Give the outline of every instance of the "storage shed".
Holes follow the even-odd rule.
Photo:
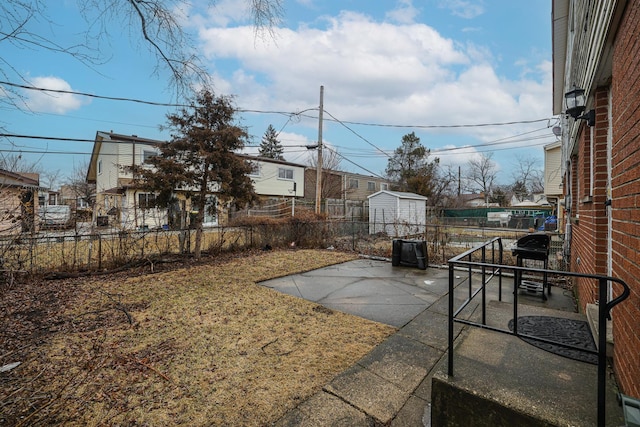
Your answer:
[[[369,228],[370,234],[384,233],[392,237],[403,237],[423,233],[426,228],[426,207],[427,197],[413,193],[401,192],[382,190],[369,196]]]

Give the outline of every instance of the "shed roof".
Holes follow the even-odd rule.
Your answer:
[[[369,199],[385,193],[401,199],[405,199],[422,200],[426,201],[428,198],[424,196],[414,193],[406,192],[402,192],[386,190],[381,190],[377,192],[368,196]]]

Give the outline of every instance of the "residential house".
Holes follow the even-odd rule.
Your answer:
[[[37,216],[38,204],[39,178],[38,174],[34,174],[18,173],[0,169],[0,233],[9,234],[24,232],[32,232],[36,231]]]
[[[464,201],[465,206],[470,207],[486,207],[488,204],[487,200],[484,194],[480,193],[481,194],[462,194],[461,197]]]
[[[544,194],[547,201],[552,206],[556,216],[560,219],[564,217],[563,175],[562,172],[562,150],[561,141],[558,141],[544,146]],[[563,225],[561,221],[558,224],[559,229],[562,230]]]
[[[576,272],[612,276],[624,280],[632,290],[629,298],[614,307],[610,316],[613,340],[613,368],[621,393],[640,399],[640,275],[640,147],[640,68],[637,63],[640,56],[640,0],[605,0],[594,2],[571,0],[553,0],[552,16],[553,30],[553,112],[562,116],[562,161],[567,217],[566,225],[565,254],[571,270]],[[598,284],[585,279],[574,282],[581,311],[589,312],[588,305],[599,303]],[[607,290],[610,299],[620,294],[622,286],[609,284]]]
[[[330,170],[323,170],[321,185],[322,187],[322,199],[336,199],[366,201],[369,196],[379,191],[389,189],[389,183],[387,179],[383,178],[352,173],[350,172]],[[307,168],[305,172],[305,199],[310,200],[315,200],[316,191],[317,171],[315,168]]]
[[[90,222],[92,218],[92,211],[95,198],[95,186],[85,183],[70,185],[62,185],[60,188],[60,195],[62,204],[70,206],[71,211],[76,221],[83,222]]]
[[[94,220],[98,226],[108,225],[124,228],[144,229],[171,226],[183,226],[187,224],[189,215],[194,215],[189,200],[181,195],[180,189],[176,189],[177,205],[166,209],[158,208],[155,203],[155,193],[141,190],[133,185],[133,176],[126,166],[143,165],[148,158],[159,153],[158,145],[161,141],[131,136],[97,131],[86,181],[96,184],[96,194],[94,210]],[[276,197],[296,197],[304,194],[304,166],[288,162],[238,154],[254,165],[251,175],[256,192],[263,198]],[[207,209],[204,226],[213,226],[225,221],[223,206],[217,206],[216,194],[212,194],[208,201],[208,206],[216,206],[214,214]]]
[[[386,191],[390,188],[388,179],[346,172],[343,175],[345,198],[352,200],[366,200],[373,194],[380,191]]]
[[[281,160],[274,159],[256,156],[240,155],[252,165],[252,171],[249,175],[253,183],[255,191],[261,199],[276,198],[303,198],[305,191],[305,166],[298,164]]]
[[[99,226],[110,226],[130,229],[159,228],[169,223],[167,210],[161,210],[154,206],[155,194],[141,190],[133,186],[133,174],[125,168],[138,165],[144,165],[148,158],[159,153],[158,146],[161,142],[132,135],[122,135],[111,132],[97,131],[87,174],[87,182],[96,186],[96,198],[94,212],[94,222]],[[186,205],[182,203],[182,212],[186,212]]]
[[[325,169],[322,170],[321,187],[321,200],[332,199],[343,199],[344,195],[343,172]],[[306,168],[304,173],[305,175],[305,186],[304,199],[315,202],[317,187],[317,168]]]

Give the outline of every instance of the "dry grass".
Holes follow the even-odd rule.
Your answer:
[[[241,257],[213,265],[203,265],[135,277],[118,276],[65,283],[65,298],[58,293],[49,297],[59,306],[48,307],[38,320],[39,327],[28,348],[20,348],[8,334],[0,337],[16,348],[7,352],[0,350],[0,366],[13,362],[19,355],[23,365],[0,376],[0,424],[33,425],[55,424],[76,425],[264,425],[277,419],[364,355],[395,330],[391,327],[341,313],[259,286],[256,282],[350,260],[354,255],[331,251],[301,250],[264,252]],[[0,316],[0,328],[11,327],[7,322],[26,322],[26,316]],[[15,300],[5,311],[24,303],[9,288],[4,295]]]

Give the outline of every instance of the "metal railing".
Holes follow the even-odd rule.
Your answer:
[[[501,238],[497,237],[448,260],[449,274],[449,290],[448,297],[449,307],[448,330],[448,376],[454,376],[454,322],[489,330],[556,345],[597,355],[597,426],[605,426],[606,368],[607,370],[606,349],[606,320],[610,318],[610,313],[613,307],[627,298],[630,292],[628,285],[623,281],[614,277],[545,269],[502,265],[503,247]],[[590,350],[518,332],[518,276],[532,273],[588,279],[597,281],[599,290],[598,333],[598,350]],[[513,331],[486,325],[486,287],[494,277],[498,278],[499,298],[502,302],[502,281],[506,271],[512,271],[513,283]],[[472,301],[479,294],[481,294],[482,318],[481,323],[457,317]],[[460,284],[468,283],[468,298],[458,307],[454,308],[454,290],[456,286],[456,270],[468,271],[465,277],[460,276]],[[608,301],[608,285],[611,281],[622,286],[623,292]],[[477,289],[473,290],[473,275],[481,274],[481,283]],[[491,248],[491,260],[487,256],[487,251]],[[496,263],[496,254],[499,261]],[[546,291],[543,285],[542,292]]]

